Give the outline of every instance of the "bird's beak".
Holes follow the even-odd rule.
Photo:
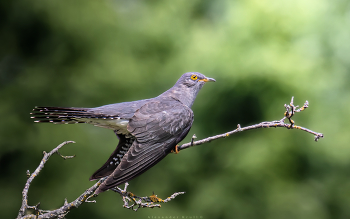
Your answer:
[[[212,78],[206,77],[208,78],[205,78],[198,81],[209,82],[215,82],[216,80]]]

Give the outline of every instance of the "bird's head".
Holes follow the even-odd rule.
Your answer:
[[[209,81],[215,82],[215,79],[207,77],[200,73],[196,72],[190,72],[183,74],[178,80],[174,86],[166,92],[163,94],[168,95],[169,95],[178,100],[189,107],[191,107],[199,91],[206,82],[211,82]]]
[[[215,79],[207,77],[202,74],[198,72],[189,72],[184,74],[178,79],[178,80],[175,85],[181,86],[191,87],[199,89],[207,82],[215,82]]]

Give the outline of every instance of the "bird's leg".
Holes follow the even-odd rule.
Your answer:
[[[180,145],[176,145],[174,149],[170,151],[173,152],[171,153],[178,154],[179,153],[178,146]]]
[[[179,145],[176,145],[174,149],[170,151],[173,152],[171,153],[178,154],[181,149],[181,147],[179,151]],[[194,141],[197,137],[194,133],[191,139],[191,146],[193,146]]]

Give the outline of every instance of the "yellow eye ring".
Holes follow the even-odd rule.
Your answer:
[[[197,75],[193,74],[192,76],[191,74],[191,79],[193,80],[197,80],[198,76],[197,78]]]

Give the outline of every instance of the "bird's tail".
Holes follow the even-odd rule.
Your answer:
[[[29,114],[33,115],[30,117],[36,120],[34,122],[46,123],[63,124],[67,124],[84,123],[86,122],[86,118],[89,118],[94,117],[90,111],[89,113],[89,108],[74,108],[54,107],[35,107],[32,113]]]

